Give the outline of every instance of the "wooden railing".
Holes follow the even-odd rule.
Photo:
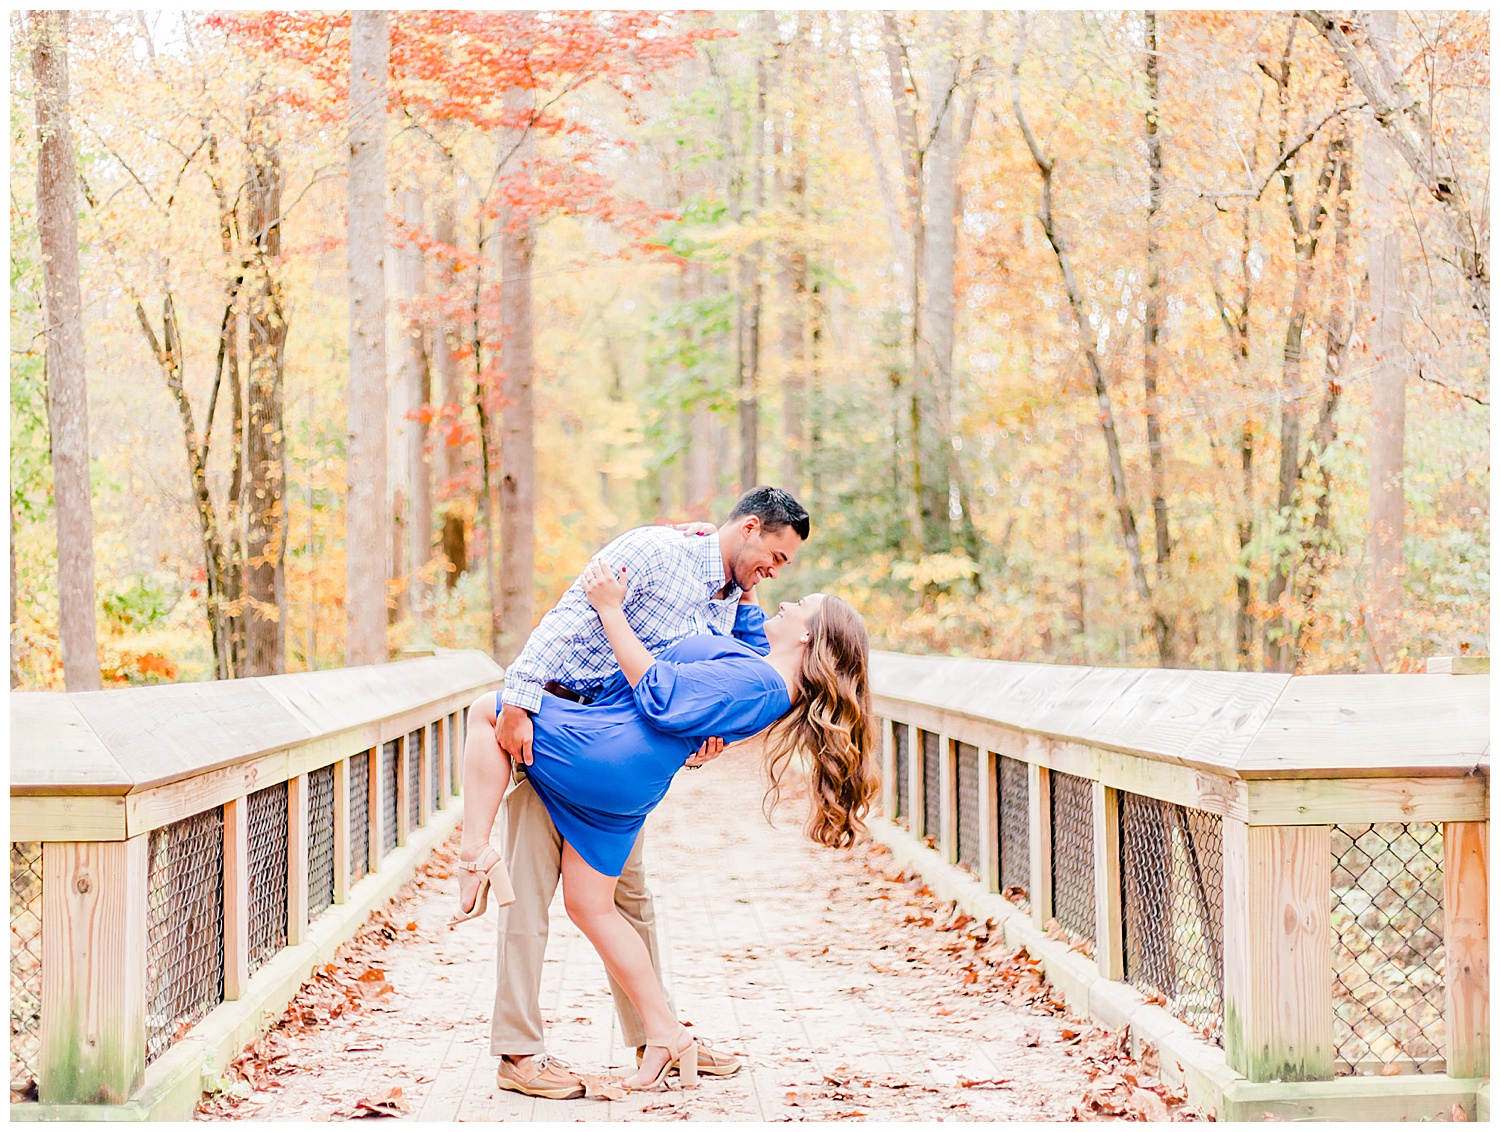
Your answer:
[[[1471,1081],[1488,1076],[1488,678],[1451,675],[1310,676],[1066,667],[876,653],[873,668],[874,702],[882,721],[883,815],[997,898],[990,903],[1055,939],[1089,974],[1175,1016],[1237,1076],[1249,1082],[1309,1082],[1362,1074],[1445,1075]]]
[[[300,947],[323,917],[381,887],[382,865],[444,809],[454,816],[464,710],[476,694],[499,685],[503,670],[481,652],[447,652],[386,665],[211,683],[164,685],[80,694],[13,693],[11,697],[12,1093],[51,1105],[122,1105],[140,1090],[149,1064],[187,1037],[222,1005],[245,998],[277,968],[277,953]],[[284,962],[279,975],[294,989],[301,975]],[[196,1099],[196,1069],[188,1066],[190,1100]]]

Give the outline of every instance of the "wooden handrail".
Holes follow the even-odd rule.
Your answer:
[[[884,815],[930,841],[949,866],[959,861],[956,787],[960,758],[974,787],[969,820],[983,844],[967,847],[983,889],[998,895],[998,789],[1002,759],[1026,765],[1030,920],[1043,930],[1053,915],[1052,787],[1056,775],[1070,775],[1093,783],[1094,969],[1103,980],[1122,980],[1120,799],[1127,793],[1217,815],[1222,822],[1223,874],[1218,906],[1223,909],[1224,1051],[1229,1066],[1254,1082],[1328,1079],[1335,1072],[1331,913],[1332,828],[1374,822],[1440,822],[1444,840],[1444,916],[1453,933],[1446,980],[1447,1064],[1468,1076],[1487,1075],[1488,973],[1481,956],[1487,946],[1488,679],[1433,674],[1312,676],[1057,666],[876,652],[872,659],[872,705],[881,719]],[[897,725],[904,725],[903,781],[897,784]],[[935,769],[940,805],[924,798]],[[1487,670],[1475,664],[1434,669],[1449,672]]]
[[[11,815],[13,840],[120,840],[336,760],[351,750],[370,748],[408,733],[434,715],[464,709],[477,693],[500,684],[504,670],[482,651],[454,651],[389,664],[215,682],[157,685],[87,693],[11,693]]]

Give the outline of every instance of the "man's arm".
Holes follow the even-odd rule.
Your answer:
[[[528,639],[522,651],[507,669],[505,686],[501,697],[502,703],[533,712],[539,709],[545,683],[563,676],[563,665],[574,641],[593,629],[597,616],[591,607],[569,590],[557,606],[546,614]]]
[[[495,728],[498,744],[513,761],[531,766],[533,729],[529,715],[540,709],[544,685],[551,679],[566,683],[571,675],[563,667],[575,643],[600,630],[597,614],[588,604],[576,582],[553,609],[547,613],[529,637],[520,655],[508,668]],[[661,560],[644,541],[621,536],[604,549],[631,567],[630,603],[637,602],[649,592]]]

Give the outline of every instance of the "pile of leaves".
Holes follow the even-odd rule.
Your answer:
[[[365,926],[338,949],[332,961],[315,969],[269,1031],[251,1043],[227,1066],[214,1091],[205,1094],[195,1110],[200,1116],[223,1117],[234,1113],[253,1093],[281,1087],[278,1078],[302,1069],[294,1055],[297,1042],[347,1015],[362,1013],[394,993],[382,961],[382,953],[394,942],[411,940],[421,929],[407,913],[430,885],[450,879],[456,857],[458,833],[434,851],[413,879],[400,889],[385,908],[375,910]],[[400,1088],[396,1087],[381,1096],[358,1101],[354,1116],[400,1116],[409,1110]]]

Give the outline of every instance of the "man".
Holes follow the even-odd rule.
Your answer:
[[[653,655],[691,633],[732,633],[740,605],[753,602],[755,586],[791,562],[810,532],[809,514],[787,491],[761,486],[740,497],[726,523],[711,534],[694,536],[666,527],[640,527],[623,534],[599,552],[615,569],[626,568],[629,584],[624,609],[629,624]],[[539,996],[550,904],[559,880],[562,842],[548,814],[522,771],[501,806],[506,816],[504,853],[517,900],[500,911],[497,983],[490,1049],[501,1058],[496,1080],[501,1088],[556,1100],[583,1096],[584,1082],[563,1064],[545,1056]],[[586,701],[598,694],[619,668],[599,620],[576,581],[535,629],[507,674],[495,731],[500,748],[521,768],[531,763],[532,713],[539,709],[544,691]],[[644,878],[641,835],[615,887],[616,906],[642,936],[660,978],[653,906]],[[647,1035],[625,992],[610,978],[624,1039],[641,1054]],[[739,1059],[699,1043],[698,1072],[720,1076],[737,1072]],[[706,748],[694,762],[717,753]]]

